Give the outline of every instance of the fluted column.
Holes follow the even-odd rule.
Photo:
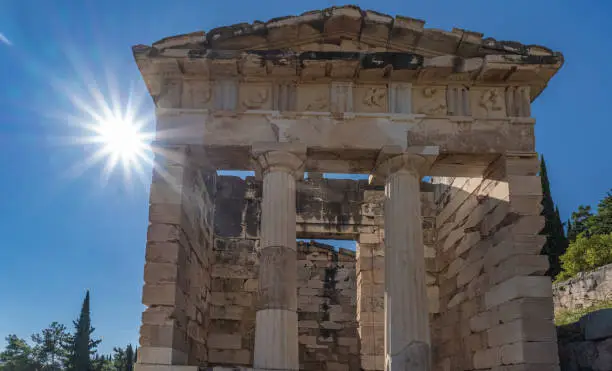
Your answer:
[[[420,197],[420,170],[426,162],[425,157],[412,154],[404,154],[390,158],[378,166],[377,170],[385,179],[384,227],[385,233],[385,367],[386,371],[430,371],[430,331],[428,313],[428,303],[426,290],[424,248],[423,244]]]
[[[298,351],[297,284],[296,219],[296,178],[302,171],[303,159],[295,154],[282,151],[269,151],[257,156],[257,161],[263,173],[263,194],[261,224],[260,264],[259,277],[259,301],[256,318],[254,361],[254,368],[258,370],[299,370]]]

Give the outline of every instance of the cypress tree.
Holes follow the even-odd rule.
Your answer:
[[[561,270],[560,256],[564,253],[567,248],[568,244],[558,210],[553,200],[545,161],[542,155],[540,166],[540,173],[543,197],[541,203],[543,208],[541,214],[545,219],[545,224],[543,229],[540,234],[546,236],[546,242],[540,254],[549,256],[548,257],[550,267],[546,274],[554,278]]]
[[[91,326],[90,307],[90,295],[88,290],[86,294],[79,317],[74,323],[75,328],[75,332],[70,341],[70,353],[68,369],[71,371],[88,371],[92,370],[92,356],[101,340],[92,340],[91,335],[95,329]]]
[[[125,353],[126,361],[126,366],[125,370],[128,371],[133,371],[135,358],[135,354],[131,344],[129,344],[126,349]]]

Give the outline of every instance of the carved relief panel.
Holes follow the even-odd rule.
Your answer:
[[[354,99],[353,104],[356,112],[379,113],[383,113],[388,112],[388,94],[386,85],[380,85],[370,84],[368,85],[359,85],[354,87],[353,94]]]
[[[294,82],[281,82],[274,85],[273,104],[273,109],[279,111],[296,111],[297,92],[296,85]]]
[[[469,93],[469,89],[465,86],[461,85],[454,86],[452,85],[447,87],[447,111],[449,116],[470,116],[471,114]]]
[[[504,92],[502,88],[492,87],[494,88],[473,88],[471,91],[471,108],[474,117],[489,118],[501,118],[506,117],[506,109],[505,105]]]
[[[217,110],[228,111],[232,111],[237,108],[238,90],[238,84],[236,80],[216,80],[213,85],[214,107]]]
[[[412,113],[412,84],[408,83],[391,83],[389,86],[389,112],[393,113],[408,114]]]
[[[507,115],[514,117],[531,117],[530,108],[530,96],[529,87],[507,87],[506,90],[505,95]]]
[[[272,110],[272,87],[271,83],[249,83],[247,82],[240,84],[239,96],[240,102],[240,109],[245,110]]]
[[[349,112],[353,112],[353,84],[350,82],[331,82],[330,99],[331,107],[330,111],[340,113]]]
[[[444,116],[447,114],[446,95],[446,88],[439,86],[423,86],[413,89],[413,104],[415,113],[424,114],[434,116]]]
[[[211,84],[209,81],[202,79],[185,79],[183,82],[181,102],[181,107],[191,109],[203,109],[210,108],[212,100],[212,89]]]
[[[328,84],[316,84],[300,84],[297,89],[297,107],[298,111],[317,112],[325,112],[330,111],[330,89]]]

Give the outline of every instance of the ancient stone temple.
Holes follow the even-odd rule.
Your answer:
[[[134,56],[157,109],[156,163],[151,188],[143,295],[144,304],[137,371],[222,369],[355,371],[364,370],[463,370],[546,371],[559,370],[550,278],[544,276],[548,259],[539,254],[544,241],[540,212],[541,190],[530,106],[564,62],[561,54],[540,46],[497,41],[474,31],[426,29],[422,20],[377,13],[348,6],[166,38],[148,46],[134,46]],[[357,241],[355,252],[300,240],[340,239]],[[370,180],[328,179],[324,173],[368,174]],[[217,170],[255,170],[255,176],[245,178],[218,175]]]

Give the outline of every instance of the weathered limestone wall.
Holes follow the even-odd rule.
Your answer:
[[[544,239],[539,234],[543,221],[540,214],[541,187],[537,173],[538,160],[536,154],[505,155],[493,163],[482,178],[433,178],[438,187],[435,199],[439,206],[436,226],[438,234],[436,268],[439,272],[440,312],[433,320],[434,356],[438,370],[477,370],[481,369],[510,370],[556,370],[558,365],[555,329],[552,319],[553,305],[550,278],[542,276],[548,267],[547,259],[539,254]]]
[[[148,306],[143,314],[140,334],[139,363],[147,365],[200,364],[207,361],[207,336],[211,281],[210,276],[210,260],[213,236],[213,205],[215,174],[202,172],[192,163],[189,151],[185,147],[165,148],[162,155],[156,156],[157,167],[154,172],[150,196],[150,224],[148,229],[142,303]]]
[[[555,311],[570,310],[587,307],[599,301],[612,300],[612,264],[598,268],[598,269],[591,272],[582,273],[572,279],[557,283],[553,285]]]

